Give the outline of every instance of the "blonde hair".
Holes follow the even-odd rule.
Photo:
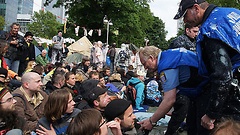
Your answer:
[[[240,131],[240,124],[239,122],[232,119],[224,119],[219,123],[217,124],[213,131],[212,135],[239,135]]]
[[[145,47],[140,49],[139,52],[139,56],[143,56],[142,57],[145,61],[151,56],[155,57],[156,59],[161,51],[162,50],[154,46],[147,46]]]

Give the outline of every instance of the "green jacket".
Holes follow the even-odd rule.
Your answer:
[[[47,58],[48,57],[42,57],[42,55],[40,53],[36,58],[36,63],[41,64],[44,66],[48,63],[49,63],[49,62]]]

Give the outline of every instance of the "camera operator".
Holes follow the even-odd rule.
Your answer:
[[[20,25],[18,23],[14,23],[10,26],[11,28],[10,32],[5,35],[5,39],[10,45],[7,52],[5,53],[4,57],[8,66],[10,67],[8,68],[16,73],[18,73],[19,65],[20,62],[19,59],[22,53],[21,54],[21,49],[23,45],[23,42],[24,40],[22,36],[18,34],[19,28],[20,30]]]
[[[22,75],[26,68],[29,61],[35,61],[35,48],[33,42],[32,44],[33,38],[33,34],[30,32],[26,32],[24,36],[23,46],[21,47],[21,51],[22,55],[20,57],[20,61],[18,75],[21,76],[22,76]]]

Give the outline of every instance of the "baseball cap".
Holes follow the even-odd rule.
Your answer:
[[[0,100],[8,93],[6,92],[10,92],[9,91],[6,87],[2,87],[1,89],[0,87]]]
[[[91,104],[93,101],[97,99],[100,95],[104,94],[107,90],[107,88],[101,88],[97,86],[98,87],[96,87],[89,91],[84,95],[84,99]]]
[[[106,107],[104,113],[105,116],[108,121],[114,120],[115,118],[123,114],[124,114],[124,113],[128,108],[131,104],[129,101],[122,99],[114,99],[116,100],[112,100]]]
[[[195,4],[199,4],[205,2],[205,0],[181,0],[178,11],[174,18],[175,19],[179,19],[184,16],[185,12],[186,14],[187,9],[191,7]]]

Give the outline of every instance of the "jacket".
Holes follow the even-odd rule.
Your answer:
[[[47,101],[48,97],[48,96],[45,92],[41,91],[40,91],[37,93],[43,97],[41,100],[39,105],[37,105],[34,109],[34,105],[27,101],[27,99],[23,93],[20,89],[22,89],[22,87],[18,88],[12,93],[16,95],[17,94],[21,96],[15,96],[15,98],[17,101],[16,105],[16,109],[15,109],[19,117],[23,117],[26,122],[25,126],[23,130],[26,132],[27,131],[34,131],[36,128],[38,120],[44,115],[44,106]]]
[[[81,112],[81,110],[75,108],[72,113],[68,114],[64,114],[62,118],[56,121],[58,122],[54,123],[50,123],[46,118],[47,117],[43,117],[38,121],[37,125],[38,129],[40,124],[41,125],[47,129],[50,130],[50,124],[52,124],[55,131],[57,135],[65,135],[66,132],[69,125],[71,121],[77,114]]]
[[[237,29],[235,29],[239,23],[240,19],[240,10],[232,8],[223,8],[210,5],[207,9],[204,14],[204,18],[202,26],[201,26],[199,35],[197,39],[197,52],[199,60],[199,74],[210,78],[210,91],[211,95],[206,112],[207,116],[213,119],[218,119],[222,117],[231,117],[236,120],[240,120],[240,100],[239,102],[240,94],[239,87],[234,78],[233,77],[233,73],[239,66],[239,55],[240,53],[239,48],[240,36],[237,32]]]
[[[145,85],[144,84],[140,79],[133,77],[127,82],[127,85],[132,84],[134,84],[139,83],[134,87],[136,90],[136,98],[135,100],[136,108],[138,108],[143,104],[145,95],[144,94]]]
[[[194,51],[195,53],[196,49],[196,46],[194,40],[195,39],[192,39],[185,34],[178,36],[177,38],[173,40],[171,44],[169,45],[169,49],[171,49],[183,47],[187,49],[188,50]]]

